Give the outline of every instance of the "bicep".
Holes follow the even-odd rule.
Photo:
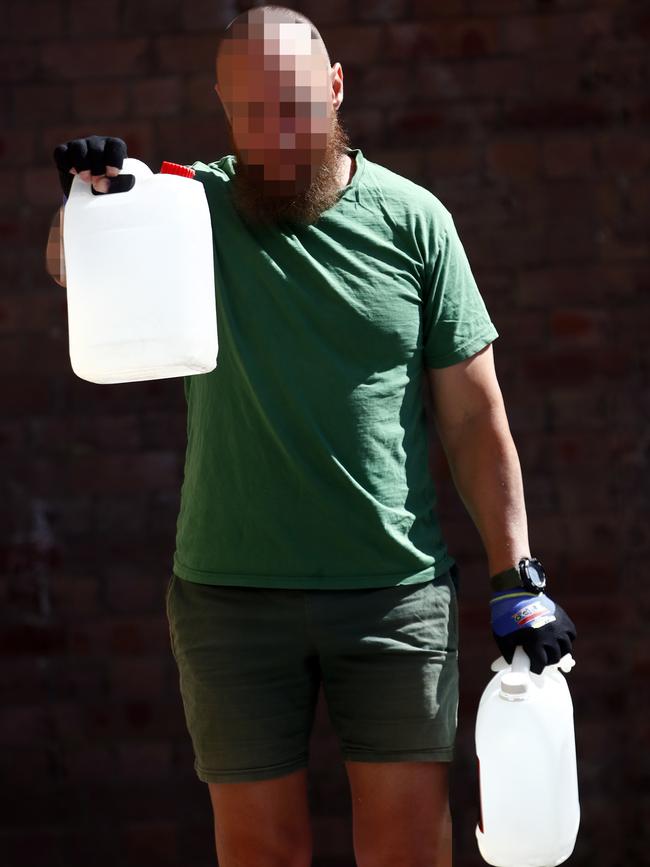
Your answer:
[[[495,370],[493,348],[491,343],[474,355],[455,364],[440,368],[427,368],[427,376],[431,401],[431,408],[437,430],[444,446],[453,445],[455,437],[461,432],[468,421],[482,413],[503,411],[503,399]]]

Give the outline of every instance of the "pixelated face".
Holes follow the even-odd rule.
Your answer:
[[[339,63],[331,68],[320,43],[312,39],[309,25],[301,23],[279,23],[264,21],[250,22],[223,45],[217,69],[218,81],[216,88],[227,114],[237,155],[244,163],[250,176],[277,194],[289,196],[307,187],[322,165],[333,130],[335,112],[342,98],[342,79]]]

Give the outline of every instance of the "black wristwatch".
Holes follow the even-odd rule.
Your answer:
[[[539,559],[523,557],[518,564],[491,577],[490,580],[493,591],[500,591],[520,587],[530,592],[539,594],[543,592],[546,586],[546,575]]]

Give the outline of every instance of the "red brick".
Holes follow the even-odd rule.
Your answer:
[[[5,372],[13,372],[18,375],[25,369],[29,367],[32,359],[38,358],[43,366],[51,374],[67,370],[68,362],[68,351],[66,342],[59,336],[26,334],[20,335],[11,334],[5,337],[0,343],[0,364]]]
[[[172,821],[166,822],[152,820],[147,822],[134,822],[126,825],[122,835],[123,849],[128,863],[142,863],[149,859],[154,859],[156,863],[162,867],[174,867],[178,862],[178,832],[176,824]]]
[[[106,588],[105,593],[107,610],[122,614],[151,612],[156,607],[157,597],[153,594],[158,585],[157,578],[141,574],[138,569],[126,570],[122,567],[118,570],[110,570],[106,576]]]
[[[22,173],[15,170],[0,170],[0,207],[7,210],[16,209],[23,203],[22,188]],[[7,273],[4,269],[2,273]]]
[[[18,86],[13,89],[13,117],[17,123],[40,126],[45,123],[65,121],[69,115],[70,94],[68,87],[61,85],[37,84]],[[12,139],[17,135],[25,136],[29,134],[25,130],[20,133],[14,129],[11,134]]]
[[[171,645],[168,649],[169,655],[159,656],[148,655],[140,657],[131,657],[125,658],[115,657],[110,660],[108,676],[111,696],[118,700],[130,700],[145,697],[152,699],[158,699],[164,696],[166,681],[166,672],[171,654]],[[160,612],[164,604],[164,599],[160,604]],[[165,618],[164,612],[159,615]]]
[[[24,82],[37,77],[41,68],[41,46],[36,43],[28,43],[24,42],[10,43],[5,42],[2,47],[2,51],[0,55],[0,79],[4,82]]]
[[[632,277],[633,269],[620,263],[607,267],[581,263],[532,268],[521,273],[516,295],[519,303],[534,307],[542,306],[547,310],[549,305],[559,304],[563,306],[580,304],[601,306],[609,304],[619,305],[624,299],[633,299],[638,291],[638,282]]]
[[[560,134],[553,136],[545,136],[542,145],[542,155],[544,171],[549,178],[578,177],[590,176],[594,171],[593,146],[592,140],[584,136]]]
[[[96,82],[92,81],[74,85],[73,96],[74,114],[85,123],[100,120],[119,118],[124,115],[127,104],[127,86],[125,82],[118,81],[112,82]]]
[[[142,446],[139,417],[134,414],[112,415],[100,414],[89,417],[82,416],[74,418],[67,424],[67,432],[68,442],[74,442],[75,450],[80,452],[85,449],[88,453],[100,453],[106,450],[111,450],[118,446],[121,452],[136,450]]]
[[[43,713],[41,705],[35,704],[33,705],[5,707],[0,715],[0,742],[5,749],[10,745],[19,745],[37,741],[43,736],[45,729],[43,721]]]
[[[624,374],[630,365],[630,354],[623,351],[602,351],[597,352],[561,350],[544,353],[532,353],[525,359],[524,370],[526,378],[536,386],[552,386],[556,384],[568,385],[589,384],[602,377],[615,379]]]
[[[594,46],[611,32],[611,11],[603,9],[594,9],[585,11],[505,17],[503,24],[503,36],[504,46],[507,51],[526,53],[529,57],[542,55],[546,58],[562,55],[575,56],[575,44],[581,44],[584,51],[591,42]]]
[[[105,671],[105,664],[103,660],[94,660],[78,659],[65,655],[56,660],[52,660],[49,669],[49,683],[52,694],[64,696],[68,708],[72,708],[75,702],[82,703],[90,701],[101,701],[107,697],[107,681]]]
[[[157,123],[158,136],[157,145],[162,159],[184,164],[199,160],[210,162],[230,153],[232,149],[228,137],[222,111],[212,116],[195,116],[181,122],[177,119],[160,119]]]
[[[518,177],[533,177],[539,174],[541,166],[541,158],[539,144],[535,139],[524,137],[499,137],[495,136],[486,148],[486,164],[488,172],[493,176]]]
[[[10,664],[5,664],[0,670],[0,698],[3,708],[12,704],[25,706],[37,702],[39,698],[47,687],[50,665],[50,660],[46,661],[39,656],[22,656],[14,655]]]
[[[56,169],[53,164],[45,168],[34,168],[25,173],[24,184],[24,193],[25,201],[32,205],[49,208],[53,212],[61,202],[61,186]],[[45,249],[43,249],[43,268],[45,268]]]
[[[189,106],[193,114],[217,114],[221,115],[223,110],[217,94],[214,89],[215,79],[214,74],[201,74],[190,77],[186,87],[187,98],[189,101]]]
[[[507,109],[504,113],[504,124],[510,127],[539,128],[567,128],[582,127],[586,125],[605,123],[610,117],[609,111],[599,102],[593,99],[577,99],[573,100],[551,100],[544,102],[537,102],[523,103]]]
[[[52,577],[50,584],[50,591],[52,608],[58,618],[64,621],[69,622],[81,617],[85,618],[95,616],[100,612],[102,604],[102,597],[99,581],[95,576],[76,577],[63,571]],[[88,515],[88,508],[87,501],[82,500],[79,505]],[[79,532],[88,533],[90,528],[82,524],[77,528]]]
[[[82,39],[75,41],[50,42],[45,44],[42,50],[42,66],[48,78],[71,80],[84,80],[89,77],[124,76],[140,75],[146,73],[148,68],[148,42],[145,38],[113,39]]]
[[[386,168],[415,180],[423,175],[427,156],[419,147],[391,147],[388,143],[386,148],[373,148],[372,159]]]
[[[30,164],[34,158],[34,133],[28,130],[13,130],[5,131],[0,137],[0,157],[3,167],[16,166],[25,166]]]
[[[458,174],[464,175],[478,171],[479,164],[479,152],[473,144],[460,144],[454,145],[449,145],[433,145],[426,156],[426,164],[428,176],[433,177],[443,175],[448,176]]]
[[[184,97],[180,78],[166,77],[168,78],[142,79],[134,83],[132,91],[132,111],[136,117],[166,116],[179,114]]]
[[[51,39],[59,37],[63,31],[63,20],[62,3],[57,0],[31,0],[28,7],[21,2],[14,1],[9,4],[9,15],[3,18],[4,32],[11,38],[17,40]]]
[[[66,748],[64,761],[66,778],[72,783],[84,785],[95,782],[104,782],[115,779],[115,747],[111,744],[99,743],[75,742]]]
[[[212,0],[193,0],[193,3],[182,3],[182,26],[185,31],[200,31],[204,33],[213,29],[220,36],[222,32],[238,12],[230,3],[216,3]],[[326,7],[322,7],[319,0],[308,0],[301,4],[301,11],[309,17],[313,17],[309,6],[315,2],[318,6],[318,14],[319,22],[323,21],[328,12],[330,6],[334,7],[338,5],[347,11],[346,0],[334,0]]]
[[[500,15],[521,12],[522,8],[530,4],[526,3],[522,3],[522,0],[471,0],[471,5],[473,13],[481,15]]]
[[[214,69],[218,37],[211,35],[183,35],[163,36],[156,39],[154,45],[158,69],[163,72],[179,73],[198,72],[206,73]]]
[[[319,28],[328,50],[332,64],[340,62],[345,70],[346,66],[365,66],[370,63],[379,62],[383,56],[384,40],[382,27],[378,25],[367,25],[351,26],[343,24],[332,25],[328,24],[324,27]]]
[[[496,317],[498,329],[503,346],[507,345],[514,350],[529,349],[546,346],[547,342],[546,324],[545,317],[537,311],[511,310],[503,311]]]
[[[50,780],[52,772],[54,747],[44,739],[40,738],[21,745],[12,744],[10,748],[0,749],[0,773],[5,785],[15,792],[28,787],[33,786],[34,780],[39,780],[43,786]],[[8,853],[5,847],[5,838],[0,830],[0,848],[3,853],[3,859],[7,859]],[[25,853],[21,852],[19,859],[11,863],[26,863],[24,859]]]
[[[142,491],[164,490],[179,481],[179,457],[173,452],[153,452],[140,454],[122,453],[100,453],[88,455],[81,454],[72,456],[68,470],[71,489],[77,489],[92,493],[110,493],[129,492],[136,488]]]
[[[643,138],[638,132],[611,129],[601,132],[596,132],[594,136],[597,163],[602,168],[610,171],[614,168],[616,172],[620,172],[626,175],[642,173],[650,168],[650,149],[644,146]]]
[[[359,21],[394,21],[404,19],[410,10],[410,5],[409,0],[357,0],[355,7],[356,16]]]
[[[119,742],[116,746],[117,775],[120,780],[135,781],[145,779],[151,782],[158,780],[163,781],[169,777],[171,765],[171,747],[169,743],[157,741],[127,740]]]
[[[412,7],[412,14],[415,19],[426,19],[447,16],[465,15],[468,10],[468,0],[434,0],[413,0]]]
[[[496,23],[490,19],[468,18],[464,17],[459,19],[445,19],[431,24],[406,22],[393,25],[388,32],[387,37],[386,56],[392,60],[420,59],[425,60],[435,57],[477,57],[496,53],[499,48],[499,31]]]
[[[66,650],[66,639],[65,630],[58,624],[39,624],[17,623],[9,626],[4,626],[0,642],[0,646],[5,657],[13,654],[28,653],[36,655],[45,655],[61,653]]]
[[[352,131],[357,142],[356,147],[359,141],[368,140],[379,143],[385,143],[387,138],[383,135],[385,128],[385,112],[375,108],[368,109],[362,108],[355,111],[352,119],[354,126],[348,127],[346,115],[343,115],[342,120],[352,135]],[[368,147],[363,151],[368,153]]]
[[[511,58],[491,57],[486,59],[476,58],[467,70],[470,80],[460,93],[461,97],[477,96],[493,99],[496,95],[504,94],[508,104],[515,99],[527,98],[529,94],[529,70],[523,58]]]
[[[169,653],[169,634],[168,625],[160,613],[153,616],[134,616],[126,617],[114,615],[110,618],[88,620],[69,623],[68,630],[69,652],[83,656],[105,655],[109,653],[118,656],[137,656],[146,653]]]
[[[27,829],[21,828],[11,828],[0,831],[0,848],[3,853],[3,859],[6,864],[32,864],[41,863],[45,858],[51,864],[61,864],[67,861],[65,834],[64,829],[44,826],[37,822]]]
[[[399,102],[404,95],[409,92],[413,82],[412,72],[403,66],[388,67],[385,63],[366,67],[360,75],[360,80],[348,90],[351,99],[360,105],[369,106],[391,106]]]
[[[176,0],[131,0],[124,5],[122,15],[122,25],[126,34],[132,34],[178,32],[181,24],[181,7],[187,4],[181,3]]]
[[[447,107],[442,106],[434,108],[399,111],[390,117],[389,128],[400,136],[420,136],[422,140],[430,141],[432,135],[446,126]],[[375,112],[375,128],[378,132],[383,117],[381,113]]]
[[[76,36],[112,36],[120,31],[120,11],[122,4],[121,0],[102,0],[101,13],[101,26],[98,27],[97,8],[96,0],[74,0],[74,5],[70,7],[68,15],[68,28],[71,35]]]
[[[600,343],[607,328],[607,313],[583,310],[554,309],[550,316],[550,329],[553,337],[565,338],[573,344],[587,345]]]
[[[186,438],[186,409],[176,412],[170,408],[159,412],[140,412],[137,417],[142,444],[147,450],[172,450],[184,445]]]
[[[553,63],[543,63],[529,64],[525,55],[517,58],[526,65],[526,79],[528,86],[527,100],[533,103],[568,103],[582,99],[589,99],[593,94],[584,87],[584,71],[572,55],[568,59],[558,58],[554,59]]]

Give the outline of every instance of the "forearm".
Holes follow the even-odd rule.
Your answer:
[[[466,423],[454,439],[453,446],[443,443],[453,480],[457,490],[480,535],[487,554],[489,574],[493,575],[514,565],[524,556],[530,557],[527,522],[521,470],[518,456],[503,407],[496,407],[476,417]]]
[[[63,206],[59,208],[54,217],[51,225],[46,248],[46,268],[51,277],[62,287],[66,287],[66,278],[65,261],[63,243],[63,218],[64,210]]]

